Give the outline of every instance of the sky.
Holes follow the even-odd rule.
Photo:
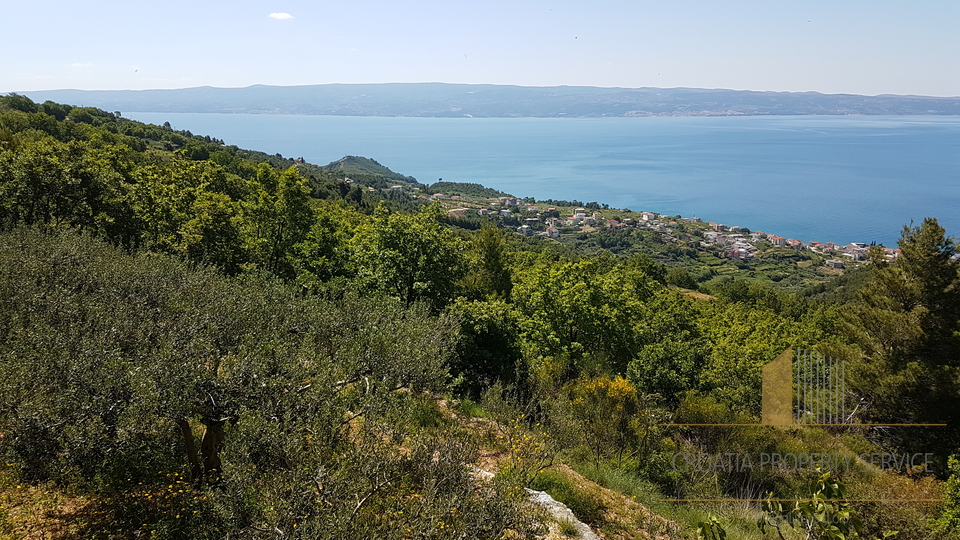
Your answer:
[[[613,87],[686,87],[836,93],[960,96],[960,1],[885,0],[641,1],[489,0],[468,2],[453,0],[268,0],[166,0],[162,2],[31,0],[0,0],[0,92],[63,89],[135,89],[343,83],[425,82],[508,84],[530,86],[577,85]]]

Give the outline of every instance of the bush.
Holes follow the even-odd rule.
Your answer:
[[[479,484],[468,471],[478,452],[468,436],[453,429],[434,429],[445,422],[436,404],[424,394],[446,390],[446,359],[457,335],[454,325],[416,305],[405,311],[396,300],[346,296],[335,301],[299,296],[297,290],[274,279],[258,277],[224,278],[211,269],[194,269],[172,258],[148,254],[132,255],[79,234],[18,231],[0,236],[0,400],[0,456],[17,467],[21,478],[33,482],[48,480],[109,499],[117,532],[143,528],[153,538],[259,538],[263,529],[308,538],[400,538],[412,530],[433,538],[499,538],[508,527],[524,534],[534,528],[522,511],[523,495],[496,484]]]
[[[667,284],[686,289],[697,290],[699,287],[697,280],[692,277],[685,269],[679,268],[675,268],[668,271],[665,279]]]

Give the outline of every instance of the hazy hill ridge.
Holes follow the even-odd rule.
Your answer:
[[[769,92],[684,88],[607,88],[576,86],[536,87],[427,83],[393,83],[389,84],[335,84],[300,86],[272,86],[258,85],[242,88],[201,87],[170,90],[142,90],[96,91],[64,90],[24,92],[36,102],[49,100],[105,109],[136,112],[190,112],[435,117],[576,117],[746,115],[960,115],[960,97],[940,97],[888,95],[870,96],[808,92]]]

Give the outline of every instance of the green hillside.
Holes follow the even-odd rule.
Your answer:
[[[372,159],[356,156],[345,156],[345,157],[331,163],[323,167],[325,169],[341,172],[348,177],[355,178],[377,177],[387,181],[406,183],[415,185],[419,183],[415,178],[403,175],[395,172]]]
[[[482,199],[486,199],[510,195],[495,189],[489,188],[477,183],[451,182],[441,180],[429,186],[429,191],[443,193],[447,195],[458,195]]]

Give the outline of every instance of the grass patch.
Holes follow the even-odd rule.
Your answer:
[[[602,509],[601,505],[575,485],[564,475],[557,471],[547,469],[540,472],[534,480],[531,486],[532,489],[546,492],[557,501],[566,505],[580,520],[589,524],[599,524],[602,520]]]
[[[112,517],[98,507],[97,501],[87,497],[72,495],[52,485],[41,485],[37,486],[21,483],[9,469],[0,468],[0,540],[19,540],[25,538],[57,538],[68,540],[88,538],[107,527]]]
[[[592,464],[577,464],[572,466],[578,473],[604,487],[613,490],[631,498],[653,512],[678,524],[687,537],[694,538],[698,523],[709,521],[711,516],[717,516],[727,533],[727,537],[742,540],[770,540],[759,532],[756,521],[761,513],[749,503],[741,502],[726,502],[709,505],[701,503],[673,503],[663,496],[656,485],[632,472],[603,466],[598,469]],[[794,535],[792,531],[785,530],[784,534],[787,539],[802,538]]]
[[[570,538],[576,538],[580,537],[580,532],[573,522],[569,520],[562,520],[558,522],[560,533],[564,536]]]
[[[413,425],[422,428],[440,428],[450,425],[452,422],[445,417],[440,407],[433,398],[429,396],[418,395],[412,397],[407,414],[410,421]]]
[[[709,254],[699,254],[699,261],[703,264],[710,266],[720,266],[726,263],[724,260]]]
[[[475,418],[482,418],[485,414],[483,407],[479,404],[468,398],[464,398],[453,408],[459,413],[468,419]]]

